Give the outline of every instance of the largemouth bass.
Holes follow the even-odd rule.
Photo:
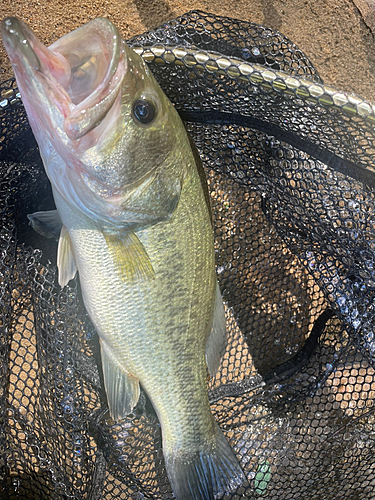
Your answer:
[[[210,500],[236,489],[245,479],[237,460],[211,413],[206,388],[206,364],[212,376],[217,371],[225,338],[224,310],[215,272],[213,233],[209,210],[196,158],[181,120],[142,59],[128,47],[112,23],[104,18],[96,19],[60,39],[47,49],[24,23],[16,18],[5,18],[1,27],[3,40],[13,66],[19,88],[52,188],[57,210],[29,215],[33,228],[46,235],[60,233],[57,258],[59,284],[64,287],[78,270],[85,307],[99,334],[104,379],[110,413],[114,421],[125,417],[137,404],[141,385],[150,398],[160,421],[166,469],[175,497],[180,500]]]

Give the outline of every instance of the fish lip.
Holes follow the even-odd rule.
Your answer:
[[[53,53],[42,43],[39,40],[29,27],[20,19],[16,17],[7,17],[1,21],[1,31],[3,42],[7,50],[10,59],[17,72],[21,73],[23,77],[31,73],[32,75],[37,77],[38,73],[49,79],[53,79],[61,86],[65,86],[61,81],[61,75],[57,76],[58,71],[68,71],[68,63],[58,54]],[[51,64],[48,68],[48,60],[51,59]],[[17,63],[22,58],[22,65]],[[56,66],[59,66],[59,70],[56,70]],[[55,72],[52,70],[55,65]]]
[[[45,93],[42,104],[45,105],[46,99],[49,101],[53,100],[59,112],[63,118],[70,113],[70,99],[63,86],[59,80],[54,77],[52,72],[43,65],[43,61],[48,63],[49,50],[38,39],[29,27],[20,19],[16,17],[7,17],[1,21],[1,33],[3,42],[14,69],[18,85],[23,100],[33,102],[32,94],[35,93],[40,96]],[[51,62],[58,68],[58,72],[62,73],[67,69],[61,56],[51,53]],[[41,91],[45,88],[45,92]]]
[[[29,40],[25,33],[26,25],[19,19],[16,17],[10,16],[5,18],[1,22],[1,31],[3,42],[7,50],[8,54],[12,54],[16,53],[17,49],[24,55],[27,55],[26,60],[30,61],[35,70],[40,71],[40,61],[32,47],[30,47]],[[11,63],[16,64],[15,61]]]
[[[124,43],[116,27],[107,18],[97,18],[62,37],[48,48],[41,43],[29,27],[21,20],[16,17],[7,17],[1,21],[1,31],[4,44],[16,73],[17,81],[23,98],[29,99],[32,105],[33,100],[29,89],[36,85],[45,90],[51,105],[58,108],[64,121],[63,129],[69,140],[77,140],[99,124],[112,106],[121,89],[122,77],[126,70],[127,62],[124,56]],[[96,40],[95,48],[98,54],[102,56],[100,67],[94,65],[98,75],[93,86],[88,88],[87,95],[79,102],[74,102],[74,95],[69,91],[74,76],[73,69],[69,62],[69,55],[75,52],[75,46],[80,45],[80,54],[90,56],[92,47],[86,40],[90,42]]]

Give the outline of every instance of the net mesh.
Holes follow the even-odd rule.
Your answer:
[[[130,41],[150,63],[155,76],[184,119],[201,156],[207,177],[214,220],[217,271],[226,309],[228,345],[216,377],[207,382],[212,412],[238,457],[248,481],[228,498],[308,499],[375,499],[375,355],[374,322],[375,289],[374,110],[370,104],[325,86],[306,56],[283,35],[264,27],[194,11]],[[83,307],[78,279],[62,290],[57,284],[56,267],[57,243],[42,238],[29,227],[26,214],[53,208],[53,197],[14,82],[10,80],[0,86],[0,281],[0,499],[166,499],[173,498],[164,466],[159,422],[147,397],[143,392],[135,409],[125,420],[115,423],[109,418],[102,380],[97,335]],[[179,65],[171,48],[178,46],[186,49]]]

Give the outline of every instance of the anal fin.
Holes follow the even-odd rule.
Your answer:
[[[224,353],[227,344],[226,325],[225,312],[222,298],[218,282],[216,285],[216,291],[214,309],[213,322],[210,334],[207,340],[205,353],[206,357],[206,363],[211,377],[214,377],[219,369],[221,358]]]
[[[110,414],[113,420],[117,421],[122,419],[133,410],[138,401],[140,393],[140,387],[139,380],[127,373],[119,363],[117,359],[105,341],[100,340],[101,350],[101,355],[104,381]]]
[[[117,269],[123,281],[132,283],[138,279],[145,280],[154,278],[154,271],[148,254],[142,243],[133,231],[129,231],[123,234],[103,233],[106,240],[109,251],[113,259]]]

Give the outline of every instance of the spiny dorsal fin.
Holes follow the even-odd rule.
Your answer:
[[[42,211],[27,215],[28,220],[29,219],[31,227],[37,232],[43,236],[49,238],[58,238],[62,227],[62,223],[59,215],[57,210],[52,210],[48,211]]]
[[[108,248],[122,280],[126,282],[133,282],[139,279],[141,280],[145,280],[154,278],[154,271],[149,257],[146,250],[141,242],[134,232],[130,231],[123,234],[117,234],[103,233],[107,243]]]
[[[60,286],[62,287],[66,286],[71,279],[73,279],[77,271],[77,268],[75,263],[73,250],[70,237],[68,232],[65,226],[62,226],[58,246],[57,256],[58,276],[58,281]]]

